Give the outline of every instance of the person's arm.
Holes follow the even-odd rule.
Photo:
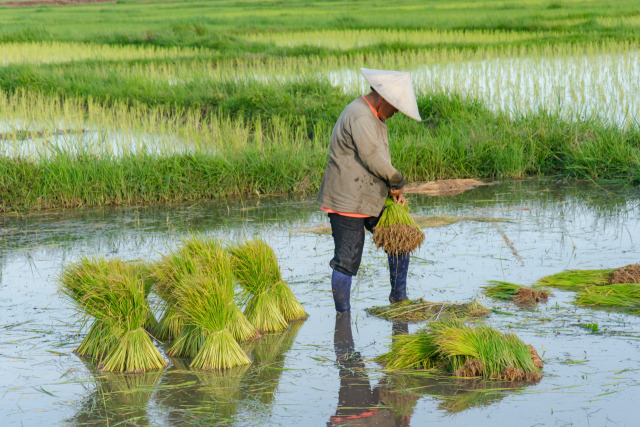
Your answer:
[[[405,184],[404,176],[392,166],[391,160],[387,155],[387,151],[385,146],[376,133],[376,131],[370,124],[366,118],[362,117],[355,120],[351,126],[351,135],[355,145],[359,158],[367,169],[374,175],[387,182],[390,188],[398,190],[402,189]]]

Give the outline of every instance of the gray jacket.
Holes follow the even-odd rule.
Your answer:
[[[401,189],[405,183],[403,175],[393,167],[391,163],[386,124],[377,118],[364,98],[359,96],[345,108],[334,126],[330,140],[328,164],[323,178],[318,198],[322,206],[336,211],[357,213],[374,216],[378,216],[382,210],[390,187]]]

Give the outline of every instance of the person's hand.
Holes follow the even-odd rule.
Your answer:
[[[400,204],[405,207],[406,201],[406,200],[402,193],[404,189],[398,189],[390,188],[389,190],[389,194],[393,202]]]

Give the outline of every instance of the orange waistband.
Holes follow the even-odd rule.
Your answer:
[[[328,208],[321,206],[321,210],[327,213],[333,213],[348,217],[359,218],[367,218],[372,217],[369,215],[361,214],[357,213],[341,212],[332,210]]]

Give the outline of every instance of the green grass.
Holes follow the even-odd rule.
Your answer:
[[[640,314],[640,284],[636,283],[626,283],[624,284],[617,284],[604,286],[590,287],[578,293],[575,300],[577,305],[594,308],[603,308],[615,310],[620,310],[638,315]]]
[[[533,0],[465,2],[403,0],[392,5],[378,0],[364,4],[352,1],[314,2],[301,0],[288,2],[216,1],[121,2],[57,7],[0,8],[0,109],[4,114],[0,121],[0,212],[23,212],[70,207],[157,204],[249,194],[315,194],[326,164],[329,135],[339,113],[365,86],[353,78],[359,66],[414,70],[422,124],[399,115],[388,122],[393,164],[411,181],[452,178],[516,178],[541,175],[560,175],[592,180],[611,179],[635,184],[640,182],[640,127],[631,120],[615,125],[598,116],[563,115],[556,104],[529,107],[526,102],[506,112],[463,93],[464,76],[448,72],[472,63],[507,59],[572,61],[585,57],[596,61],[610,53],[626,57],[613,80],[621,98],[616,101],[633,109],[635,100],[621,81],[629,74],[640,35],[636,1],[566,1],[550,4]],[[431,82],[424,73],[431,66],[438,77]],[[449,76],[458,80],[444,88],[440,83]],[[608,92],[593,95],[607,100]],[[576,97],[586,92],[576,88]],[[603,72],[595,65],[592,73]]]

